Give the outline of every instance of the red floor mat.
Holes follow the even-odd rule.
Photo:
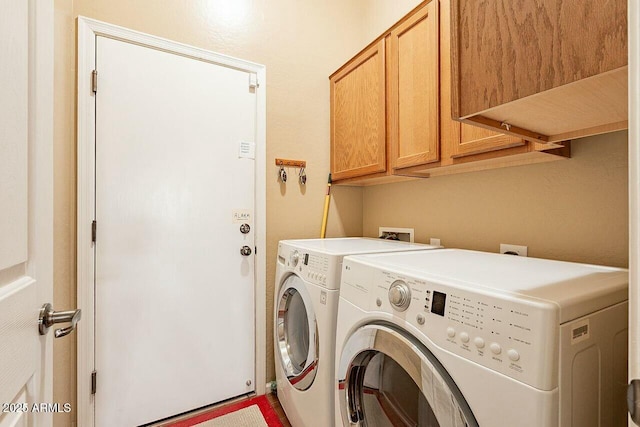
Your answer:
[[[265,396],[258,396],[235,403],[197,415],[189,419],[170,424],[168,427],[190,427],[209,420],[234,412],[253,405],[257,405],[259,408],[263,416],[265,421],[269,427],[282,427],[282,425],[277,414],[272,407]]]

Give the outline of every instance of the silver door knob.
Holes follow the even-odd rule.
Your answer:
[[[58,323],[71,323],[71,325],[60,329],[56,329],[54,334],[55,338],[64,337],[73,331],[76,327],[77,323],[81,318],[81,309],[55,312],[50,303],[45,303],[40,310],[39,323],[39,329],[40,335],[45,335],[51,326]]]
[[[250,247],[245,245],[240,250],[241,255],[244,256],[250,256],[252,253],[252,251]]]

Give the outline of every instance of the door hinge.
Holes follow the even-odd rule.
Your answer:
[[[259,83],[257,78],[257,74],[253,73],[249,73],[249,88],[252,89],[259,87]]]
[[[97,70],[93,70],[92,73],[92,90],[95,94],[97,92],[98,76]]]
[[[97,374],[95,370],[91,373],[91,394],[95,394],[96,393],[97,381]]]
[[[91,234],[92,242],[94,243],[96,242],[97,232],[97,223],[94,219],[92,222],[91,229]]]

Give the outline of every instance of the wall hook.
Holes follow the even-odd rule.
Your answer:
[[[302,185],[306,185],[306,174],[305,170],[306,166],[306,161],[300,160],[294,160],[275,158],[275,165],[279,167],[278,177],[281,182],[286,183],[287,177],[287,173],[284,167],[294,167],[300,169],[299,176],[299,180]]]
[[[299,175],[299,181],[301,185],[306,185],[307,178],[306,174],[305,169],[303,166],[300,170]]]
[[[280,166],[279,173],[278,175],[281,182],[286,183],[287,179],[287,173],[283,166]]]

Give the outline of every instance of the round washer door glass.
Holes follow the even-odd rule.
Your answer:
[[[339,385],[340,409],[345,425],[375,427],[408,426],[433,427],[478,427],[477,422],[462,394],[442,365],[424,345],[414,338],[390,325],[375,324],[365,326],[356,331],[346,343],[341,359],[338,375]]]
[[[317,326],[312,303],[303,281],[297,275],[291,275],[283,282],[279,296],[276,319],[277,345],[280,355],[281,364],[290,383],[299,390],[306,390],[311,386],[317,372],[318,353],[317,336]]]

